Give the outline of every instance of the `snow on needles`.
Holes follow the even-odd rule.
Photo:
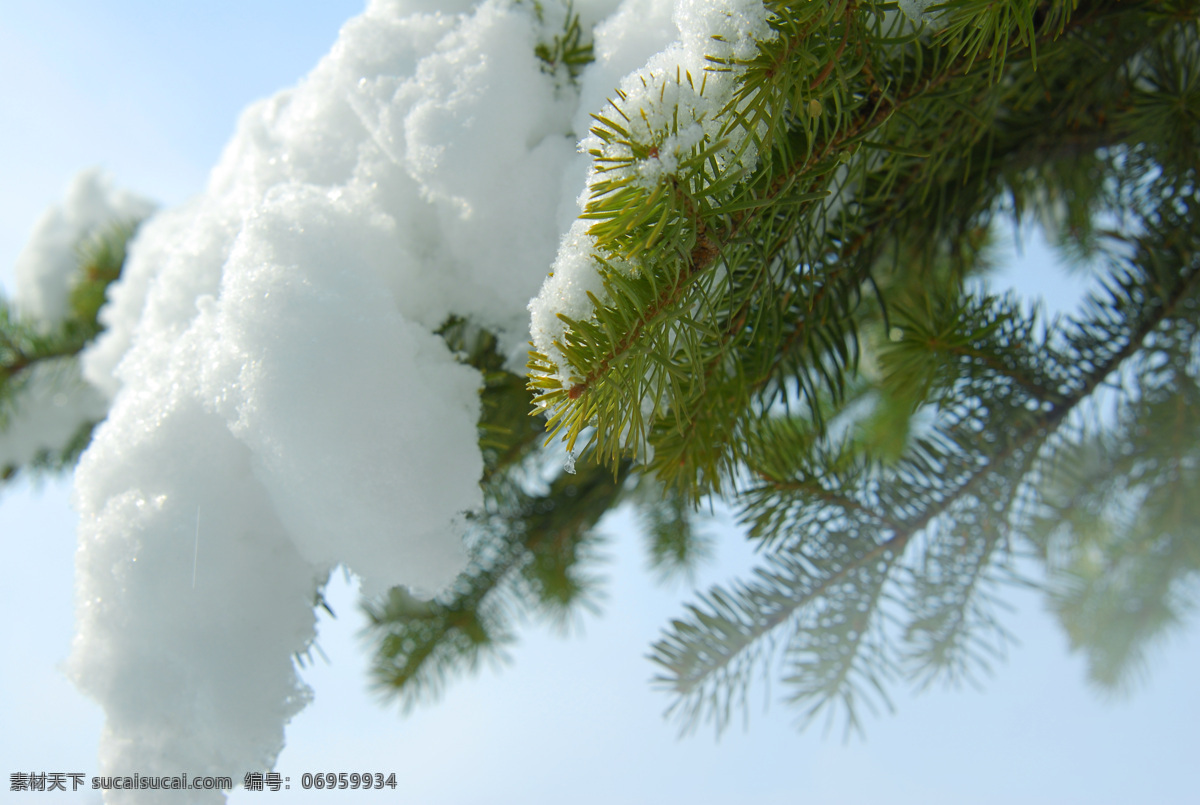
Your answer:
[[[52,206],[38,220],[29,241],[16,261],[14,302],[20,316],[47,330],[62,322],[69,310],[69,295],[78,263],[78,250],[82,241],[97,231],[116,222],[137,221],[149,215],[155,207],[151,202],[114,186],[112,179],[96,169],[82,171],[71,183],[62,204]]]
[[[28,242],[16,260],[13,305],[17,317],[45,334],[57,328],[69,315],[69,297],[78,275],[80,246],[112,224],[137,221],[152,213],[152,203],[114,186],[110,178],[95,169],[81,172],[68,187],[64,203],[50,207],[38,220]],[[28,465],[44,453],[59,454],[86,426],[103,418],[107,408],[103,395],[82,380],[77,360],[69,357],[42,361],[13,380],[13,395],[0,402],[0,472]]]
[[[673,152],[716,137],[713,118],[733,87],[729,74],[711,74],[699,93],[706,55],[745,57],[769,32],[759,0],[576,0],[572,7],[595,32],[595,60],[574,83],[536,58],[537,44],[553,41],[567,7],[488,0],[478,5],[372,0],[365,13],[346,24],[330,54],[299,85],[249,107],[200,197],[152,217],[140,228],[100,318],[106,332],[82,356],[83,377],[108,400],[109,412],[77,467],[75,500],[81,516],[77,565],[77,633],[67,668],[77,685],[103,705],[107,719],[101,747],[101,774],[232,775],[271,768],[282,746],[284,725],[310,698],[292,662],[314,640],[314,601],[331,568],[341,563],[359,575],[368,595],[401,584],[427,596],[446,586],[464,566],[459,519],[481,503],[477,372],[458,362],[435,331],[450,315],[464,316],[498,334],[514,368],[522,366],[529,303],[553,263],[556,272],[532,306],[534,343],[545,350],[559,312],[585,315],[586,290],[599,288],[587,234],[571,224],[590,160],[576,141],[617,86],[646,111],[650,128],[667,118],[658,84],[690,70],[697,87],[677,83],[668,101],[685,109],[687,126],[676,132],[646,131],[663,141],[661,165],[643,169],[671,171]],[[31,276],[39,315],[53,317],[64,280],[49,258]],[[162,802],[161,791],[112,791],[111,803]],[[728,160],[754,161],[753,153],[732,142]],[[189,802],[221,802],[220,792],[190,792]]]
[[[720,113],[733,99],[742,70],[735,64],[755,57],[760,43],[777,35],[767,22],[767,11],[759,0],[681,0],[676,3],[627,2],[608,25],[597,27],[595,45],[598,69],[585,74],[584,97],[597,81],[619,86],[619,111],[611,100],[598,112],[604,118],[621,121],[630,138],[612,142],[594,133],[582,140],[580,150],[595,157],[578,202],[580,209],[603,191],[595,189],[599,183],[619,180],[625,172],[649,190],[679,170],[681,158],[723,142],[711,155],[723,172],[752,170],[758,155],[746,130],[728,126]],[[562,241],[551,275],[530,305],[532,345],[558,368],[556,378],[567,388],[579,380],[556,343],[564,337],[566,326],[559,314],[578,320],[589,318],[591,305],[588,294],[604,299],[595,238],[588,234],[588,221],[577,220]],[[639,68],[622,77],[603,69],[627,54],[626,37],[632,33],[638,40],[662,43]],[[628,142],[638,143],[650,156],[635,159]],[[712,59],[726,61],[728,70],[711,71]],[[576,120],[586,131],[588,122]]]

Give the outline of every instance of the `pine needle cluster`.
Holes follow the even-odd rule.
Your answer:
[[[997,617],[998,591],[1032,563],[1045,566],[1050,597],[1099,684],[1121,684],[1147,644],[1183,611],[1198,544],[1185,503],[1195,466],[1191,397],[1196,377],[1197,230],[1195,211],[1200,72],[1196,5],[1188,2],[983,2],[950,0],[914,21],[886,2],[770,3],[774,36],[745,62],[712,61],[711,71],[738,70],[738,91],[721,112],[731,139],[752,142],[759,156],[753,171],[729,172],[713,155],[727,143],[705,138],[654,186],[624,180],[607,151],[585,209],[605,285],[589,320],[570,320],[557,348],[569,366],[533,353],[529,381],[554,435],[608,465],[626,459],[693,504],[718,494],[737,506],[765,561],[750,580],[707,592],[668,628],[651,653],[683,725],[730,723],[757,676],[778,672],[806,722],[826,712],[856,729],[861,711],[889,706],[891,685],[965,680],[1002,654],[1007,636]],[[994,296],[967,280],[988,266],[990,233],[1005,220],[1019,225],[1033,214],[1069,256],[1092,266],[1096,287],[1080,314],[1047,323],[1016,297]],[[616,116],[598,117],[594,135],[625,148],[627,168],[656,158],[661,141],[637,139],[627,122],[644,113],[617,95]],[[1105,405],[1118,411],[1115,423],[1096,413]]]
[[[734,508],[763,561],[750,578],[701,594],[650,649],[683,728],[706,722],[721,730],[744,711],[756,680],[777,678],[805,724],[821,716],[858,730],[864,712],[889,708],[896,685],[924,687],[973,679],[1003,655],[1009,637],[1001,618],[1005,585],[1039,584],[1101,687],[1126,688],[1144,665],[1147,650],[1193,605],[1200,550],[1196,489],[1200,473],[1200,227],[1196,217],[1200,102],[1200,7],[1189,0],[952,0],[934,5],[863,0],[771,0],[770,31],[747,58],[712,57],[703,74],[679,70],[673,88],[703,95],[710,82],[734,80],[732,93],[698,139],[662,162],[685,124],[670,108],[647,110],[619,91],[595,121],[593,177],[583,213],[604,287],[586,317],[568,318],[553,351],[532,353],[527,378],[507,371],[491,334],[462,319],[449,320],[440,334],[484,379],[479,429],[485,506],[467,517],[470,567],[447,592],[425,602],[400,589],[367,604],[376,683],[407,706],[435,697],[454,674],[502,657],[521,619],[540,615],[563,627],[597,599],[594,567],[601,517],[623,502],[639,508],[648,530],[651,562],[662,577],[685,576],[706,553],[697,511],[718,497]],[[95,333],[105,286],[119,273],[129,226],[97,240],[74,288],[69,319],[49,334],[0,311],[0,427],[30,365],[76,354]],[[991,265],[995,232],[1037,219],[1068,261],[1088,271],[1093,289],[1078,312],[1051,320],[1014,294],[994,294],[979,279]],[[590,31],[568,7],[560,34],[537,47],[547,71],[575,82],[592,57]],[[86,442],[81,441],[47,463],[66,466]]]

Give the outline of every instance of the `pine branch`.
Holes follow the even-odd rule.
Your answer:
[[[984,4],[956,4],[939,38],[875,25],[853,3],[780,8],[778,39],[747,64],[713,60],[713,71],[741,71],[746,80],[723,112],[730,137],[742,128],[762,154],[757,173],[721,172],[718,142],[701,143],[655,186],[630,184],[619,170],[658,157],[663,142],[632,137],[628,110],[597,118],[596,136],[627,149],[627,157],[596,154],[600,174],[587,210],[606,287],[591,319],[571,322],[558,348],[578,373],[567,383],[546,355],[532,355],[533,381],[552,428],[572,445],[595,424],[594,451],[609,462],[649,445],[648,469],[665,485],[665,502],[642,502],[655,529],[654,557],[685,556],[688,530],[680,502],[754,478],[740,494],[752,535],[773,551],[753,582],[708,594],[654,651],[679,696],[673,708],[690,726],[708,716],[722,729],[748,694],[750,677],[782,647],[786,683],[809,717],[842,711],[850,729],[859,728],[857,709],[889,704],[887,687],[897,679],[958,682],[997,657],[1008,637],[993,615],[1018,527],[1037,505],[1036,482],[1078,429],[1073,415],[1114,368],[1137,360],[1152,329],[1135,288],[1146,279],[1135,268],[1111,289],[1110,309],[1038,349],[1038,327],[1015,300],[962,301],[960,280],[983,260],[988,228],[1010,192],[1013,209],[1071,199],[1070,222],[1113,203],[1102,177],[1135,173],[1138,162],[1113,147],[1147,133],[1128,119],[1126,65],[1177,23],[1125,5],[1096,2],[1075,15],[1067,2],[988,10]],[[574,565],[571,537],[526,546],[509,527],[529,517],[511,474],[531,453],[532,432],[502,428],[485,478],[512,507],[485,514],[484,550],[455,595],[417,609],[408,601],[376,624],[392,631],[380,669],[410,702],[510,639],[512,618],[535,607],[555,607],[541,580]],[[845,418],[848,405],[874,399],[876,419],[909,431],[908,417],[919,405],[939,405],[938,423],[883,453],[861,434],[835,445],[825,412]],[[868,360],[883,365],[884,381],[875,391],[855,378],[863,325],[876,322],[859,304],[865,282],[873,286],[892,343],[869,340]],[[1035,193],[1022,183],[1035,171],[1050,183]],[[1093,58],[1096,46],[1120,55],[1106,62]],[[989,72],[968,69],[986,54]],[[1079,149],[1114,149],[1085,159]]]
[[[418,703],[438,698],[450,674],[475,670],[484,659],[502,660],[504,646],[511,642],[513,622],[523,614],[541,611],[562,624],[574,605],[587,601],[591,583],[581,569],[587,565],[596,522],[614,505],[623,488],[623,476],[615,478],[608,468],[588,463],[574,476],[561,474],[542,495],[509,490],[503,507],[476,516],[471,564],[447,592],[426,603],[414,599],[402,588],[394,588],[383,601],[363,603],[377,648],[372,672],[379,692],[399,699],[405,711]]]
[[[78,266],[69,289],[67,314],[60,322],[39,322],[16,318],[6,300],[0,299],[0,432],[8,430],[24,406],[44,404],[44,400],[30,399],[31,393],[36,392],[35,373],[54,375],[62,367],[70,365],[101,329],[97,316],[109,285],[119,277],[126,258],[126,248],[141,222],[134,220],[116,220],[85,234],[76,247]],[[96,422],[83,422],[63,444],[43,447],[22,466],[8,462],[0,463],[0,481],[9,481],[19,473],[57,472],[70,468],[88,444]]]
[[[834,90],[843,113],[832,126],[808,121],[778,137],[779,151],[764,159],[764,168],[733,191],[739,210],[720,205],[720,194],[732,185],[725,179],[709,182],[703,169],[683,180],[671,179],[655,193],[605,185],[584,214],[599,221],[592,229],[602,249],[626,258],[636,253],[639,267],[634,275],[615,267],[606,272],[606,301],[598,301],[593,322],[567,321],[571,328],[559,347],[580,375],[566,388],[551,377],[559,369],[542,356],[534,356],[531,387],[543,392],[537,403],[550,411],[551,433],[563,434],[569,448],[588,422],[594,422],[597,451],[612,460],[626,450],[641,451],[648,440],[653,447],[655,472],[694,498],[719,489],[740,463],[738,430],[751,415],[765,379],[749,385],[741,373],[714,378],[725,356],[747,352],[756,342],[781,359],[793,342],[825,347],[802,355],[804,364],[816,372],[792,371],[811,401],[818,397],[805,378],[838,388],[838,378],[853,367],[852,318],[844,312],[783,331],[784,312],[758,320],[761,326],[749,331],[741,323],[757,299],[780,284],[764,277],[778,266],[811,261],[809,244],[828,235],[808,222],[836,168],[868,144],[867,133],[899,120],[931,118],[926,129],[944,142],[909,140],[896,150],[895,166],[904,165],[903,153],[954,154],[960,145],[944,141],[944,131],[963,131],[954,138],[969,145],[981,138],[992,120],[986,116],[946,125],[941,108],[965,87],[993,95],[1005,91],[984,79],[967,76],[970,60],[934,50],[916,60],[917,69],[902,88],[892,84],[880,90],[875,76],[847,69],[842,77],[849,90]],[[876,254],[879,246],[863,246],[864,232],[832,233],[832,255],[810,276],[815,285],[856,288],[871,271],[862,261],[835,259],[840,252]],[[765,44],[763,60],[746,68],[744,96],[772,108],[770,81],[795,86],[778,77],[786,66],[770,58]],[[677,250],[638,239],[653,220],[670,221]],[[840,16],[831,15],[831,53],[854,34],[856,52],[866,47]],[[747,264],[760,266],[748,281],[730,282],[717,268],[738,271]],[[614,142],[629,132],[607,118],[599,124]],[[636,218],[637,192],[660,212]],[[794,57],[798,42],[787,37],[769,46]],[[928,168],[913,193],[927,193],[933,175]],[[1072,26],[1055,22],[1046,32],[1047,40]],[[634,159],[655,147],[629,143]],[[740,120],[757,121],[771,118],[742,110]],[[1032,42],[1011,46],[1013,56],[1024,53]],[[884,197],[882,207],[914,204]],[[799,26],[788,34],[811,35],[810,27]],[[762,243],[773,244],[772,251],[759,256]],[[786,245],[795,256],[780,262]],[[662,344],[674,344],[671,354],[662,355]],[[873,211],[857,201],[859,214]]]
[[[774,528],[787,521],[792,537],[769,556],[754,582],[708,593],[654,648],[652,658],[664,670],[658,681],[677,694],[673,710],[689,729],[706,717],[722,730],[729,721],[732,703],[745,698],[751,669],[771,653],[764,647],[786,624],[793,667],[796,700],[814,701],[810,716],[837,701],[845,708],[849,727],[859,723],[852,707],[874,690],[886,701],[882,685],[896,667],[879,643],[864,656],[860,651],[872,621],[885,617],[879,607],[889,583],[915,616],[905,635],[919,644],[909,657],[924,659],[914,670],[928,680],[940,673],[962,674],[968,660],[966,619],[991,625],[986,609],[968,609],[990,558],[1020,520],[1012,510],[1030,492],[1026,482],[1055,434],[1104,381],[1145,348],[1153,333],[1200,292],[1200,261],[1194,224],[1188,236],[1173,228],[1159,235],[1177,262],[1158,266],[1148,255],[1069,332],[1075,355],[1056,356],[1071,368],[1070,381],[1035,394],[1023,384],[1007,385],[1008,374],[986,363],[941,385],[941,423],[889,470],[859,462],[830,477],[824,470],[844,464],[818,451],[787,452],[787,442],[757,470],[762,482],[746,492],[747,512]],[[823,613],[841,608],[847,599],[868,604],[866,611],[842,614],[843,640],[822,623]],[[958,587],[957,605],[937,613],[929,608],[931,586],[944,595]],[[966,566],[929,575],[931,565],[956,556]],[[914,567],[907,582],[893,578],[902,560]],[[1032,350],[1028,344],[1004,342],[1015,355]],[[1135,276],[1138,266],[1147,263],[1157,270]],[[957,363],[974,361],[960,354]]]
[[[476,670],[484,660],[501,661],[506,646],[513,641],[515,623],[523,616],[538,612],[563,625],[579,605],[588,606],[594,582],[587,574],[597,522],[622,496],[627,467],[615,475],[609,468],[582,461],[576,475],[561,472],[547,488],[537,480],[543,473],[538,445],[544,433],[542,421],[528,416],[529,396],[520,377],[504,370],[496,336],[460,318],[450,318],[439,331],[451,349],[483,375],[479,440],[484,459],[483,488],[486,506],[469,517],[470,565],[446,592],[427,602],[416,599],[403,588],[393,588],[382,600],[362,602],[376,649],[372,672],[377,690],[386,697],[398,699],[405,712],[420,702],[437,699],[452,674]]]

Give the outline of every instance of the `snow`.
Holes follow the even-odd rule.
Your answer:
[[[69,357],[42,362],[29,368],[21,377],[15,395],[0,407],[0,470],[24,467],[44,453],[60,454],[82,427],[103,418],[108,408],[103,396],[81,378],[77,362]]]
[[[77,250],[83,240],[96,231],[117,221],[141,220],[153,211],[153,203],[126,190],[116,188],[111,178],[97,169],[80,172],[69,186],[63,204],[51,206],[38,220],[26,246],[18,257],[15,266],[14,305],[20,318],[36,321],[44,331],[61,323],[68,313],[68,298],[79,265]]]
[[[153,212],[153,204],[126,190],[117,188],[110,177],[95,169],[82,172],[70,183],[63,202],[48,209],[36,223],[29,240],[15,263],[15,289],[11,305],[17,318],[43,332],[53,331],[68,316],[70,294],[79,272],[79,247],[90,237],[116,222],[138,221]],[[38,363],[14,378],[13,395],[0,406],[0,469],[24,467],[43,453],[60,454],[81,428],[104,417],[107,407],[103,395],[82,380],[77,361],[68,357]]]
[[[565,387],[570,387],[581,379],[570,373],[570,365],[557,345],[566,333],[567,327],[564,317],[582,321],[591,314],[592,306],[589,294],[602,301],[606,297],[600,263],[597,258],[595,238],[587,233],[591,222],[577,219],[564,237],[550,274],[544,282],[537,298],[529,303],[532,338],[535,348],[559,367],[559,375]]]
[[[706,55],[746,59],[771,32],[759,0],[592,0],[571,5],[594,35],[596,60],[575,81],[538,61],[534,49],[561,32],[568,5],[485,1],[474,5],[373,0],[362,15],[345,24],[332,51],[298,85],[248,107],[200,196],[148,219],[130,245],[128,262],[100,315],[105,332],[80,358],[90,417],[109,413],[76,468],[75,503],[81,518],[77,556],[77,631],[66,671],[106,712],[99,774],[228,775],[271,769],[283,745],[285,725],[311,697],[293,665],[314,639],[314,603],[332,569],[340,564],[359,576],[368,595],[401,584],[426,597],[445,587],[465,565],[461,517],[482,505],[477,428],[480,376],[453,356],[435,330],[451,315],[464,316],[496,333],[513,369],[523,372],[528,332],[545,352],[562,332],[559,315],[590,316],[588,293],[603,293],[593,240],[575,219],[593,181],[590,152],[607,146],[583,135],[618,86],[628,107],[645,111],[643,138],[660,144],[660,159],[636,167],[645,183],[660,181],[691,148],[727,137],[714,118],[731,94],[736,73],[705,74]],[[103,218],[149,208],[90,172],[77,180],[61,210],[46,215],[18,277],[21,305],[46,322],[61,316],[69,284],[60,259],[69,233]],[[718,157],[731,171],[753,167],[754,149],[734,136]],[[113,792],[110,803],[154,801],[141,791]],[[224,801],[221,793],[204,792],[191,801]],[[668,126],[674,104],[682,110],[679,127]]]
[[[931,12],[927,9],[941,1],[939,0],[899,0],[898,4],[900,11],[912,21],[918,23],[926,23],[934,21],[937,15],[935,12]]]
[[[724,140],[713,156],[723,175],[753,170],[758,156],[748,132],[740,128],[727,129],[718,113],[733,100],[736,83],[744,69],[734,64],[754,57],[760,44],[777,35],[767,23],[768,13],[759,0],[720,2],[709,0],[681,0],[676,4],[632,2],[595,30],[596,68],[585,73],[582,94],[585,99],[595,98],[597,86],[611,86],[615,68],[637,61],[630,53],[630,41],[656,48],[642,64],[619,80],[619,103],[608,101],[598,114],[625,127],[631,140],[653,155],[639,158],[625,141],[609,141],[594,132],[581,141],[579,150],[595,158],[586,175],[586,188],[578,198],[578,210],[602,192],[601,183],[631,177],[649,190],[679,172],[681,159]],[[529,303],[533,347],[557,368],[549,375],[568,388],[579,378],[556,344],[565,333],[560,314],[577,319],[586,318],[591,309],[588,292],[604,300],[596,240],[586,232],[588,227],[577,221],[562,240],[552,271],[535,299]],[[729,70],[710,71],[711,59],[726,60]]]

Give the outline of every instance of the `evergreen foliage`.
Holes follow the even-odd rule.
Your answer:
[[[125,261],[127,244],[136,232],[139,222],[134,220],[120,220],[98,228],[82,238],[76,247],[78,268],[70,289],[68,314],[62,320],[49,326],[16,316],[6,301],[0,297],[0,432],[7,430],[22,394],[30,382],[35,367],[49,367],[61,370],[102,330],[97,316],[104,301],[108,285],[118,278]],[[61,448],[41,450],[28,464],[21,466],[0,460],[0,480],[8,481],[21,472],[60,471],[71,468],[90,440],[95,422],[82,423],[77,432]]]
[[[492,335],[456,318],[443,326],[442,335],[464,360],[484,374],[479,432],[484,461],[485,508],[468,516],[469,566],[450,589],[427,603],[396,587],[382,601],[365,604],[378,649],[373,672],[381,690],[398,694],[405,707],[438,694],[450,672],[476,668],[482,660],[499,658],[512,635],[515,618],[524,612],[543,611],[565,626],[576,603],[587,601],[596,581],[587,575],[587,559],[594,550],[596,523],[621,497],[627,462],[616,473],[593,463],[575,474],[559,472],[549,484],[542,479],[553,473],[541,466],[547,457],[535,449],[544,436],[540,423],[530,418],[523,378],[505,370]]]
[[[749,135],[760,155],[753,171],[730,175],[712,157],[721,142],[702,141],[652,188],[630,178],[630,168],[657,157],[662,140],[639,141],[624,122],[646,112],[614,102],[619,118],[597,117],[596,136],[626,149],[624,162],[605,152],[586,209],[606,290],[589,321],[571,321],[558,346],[570,367],[534,352],[530,379],[554,435],[610,464],[626,454],[688,501],[720,494],[737,506],[765,561],[752,579],[704,594],[652,649],[684,727],[708,720],[721,730],[744,703],[753,680],[777,667],[805,722],[825,712],[856,729],[861,707],[889,706],[889,684],[962,680],[1001,654],[1007,637],[996,618],[997,588],[1015,577],[1022,555],[1047,561],[1052,601],[1101,685],[1122,681],[1143,647],[1184,609],[1197,538],[1183,505],[1194,468],[1186,402],[1195,378],[1196,225],[1194,216],[1200,75],[1196,6],[1190,3],[946,2],[915,24],[888,3],[770,3],[776,36],[745,64],[713,63],[712,70],[740,69],[737,97],[721,110],[726,131]],[[1075,318],[1045,323],[1013,297],[992,297],[964,281],[987,266],[989,230],[1005,218],[1019,224],[1032,212],[1073,257],[1089,260],[1101,278],[1087,309]],[[1104,394],[1115,395],[1119,424],[1113,429],[1096,412]]]
[[[493,336],[460,318],[445,323],[442,337],[484,380],[480,426],[485,507],[466,516],[471,565],[450,589],[427,603],[398,588],[366,606],[376,644],[375,681],[407,706],[436,696],[451,675],[502,655],[521,617],[540,612],[562,626],[595,598],[591,567],[600,517],[624,501],[639,507],[647,526],[651,564],[664,577],[684,576],[706,555],[697,508],[720,497],[734,507],[763,558],[753,577],[700,595],[650,650],[683,727],[707,721],[720,730],[744,709],[755,680],[777,674],[805,723],[822,716],[859,729],[861,712],[889,707],[892,686],[961,682],[1003,655],[1002,588],[1041,564],[1049,599],[1098,685],[1127,686],[1151,644],[1191,606],[1200,558],[1196,489],[1200,471],[1200,225],[1196,223],[1200,86],[1200,8],[1187,0],[948,0],[911,19],[894,1],[768,2],[774,36],[748,61],[712,60],[709,70],[736,74],[737,91],[718,113],[721,136],[701,139],[651,182],[629,179],[678,133],[678,121],[642,140],[628,122],[646,112],[615,95],[616,116],[597,116],[593,134],[622,156],[598,151],[585,210],[605,288],[588,320],[571,320],[557,347],[569,366],[534,350],[526,379],[506,370]],[[992,295],[973,279],[989,268],[992,232],[1000,225],[1020,226],[1036,216],[1070,260],[1096,275],[1089,302],[1071,317],[1047,321],[1017,297]],[[76,353],[94,335],[105,286],[118,274],[132,225],[108,233],[89,248],[67,322],[50,334],[0,312],[0,418],[30,364]],[[569,13],[561,35],[537,49],[548,70],[574,80],[592,55],[588,30]],[[756,159],[733,164],[718,155],[732,142]],[[86,442],[84,435],[48,464],[66,467]],[[676,81],[702,87],[707,77],[680,73]]]

